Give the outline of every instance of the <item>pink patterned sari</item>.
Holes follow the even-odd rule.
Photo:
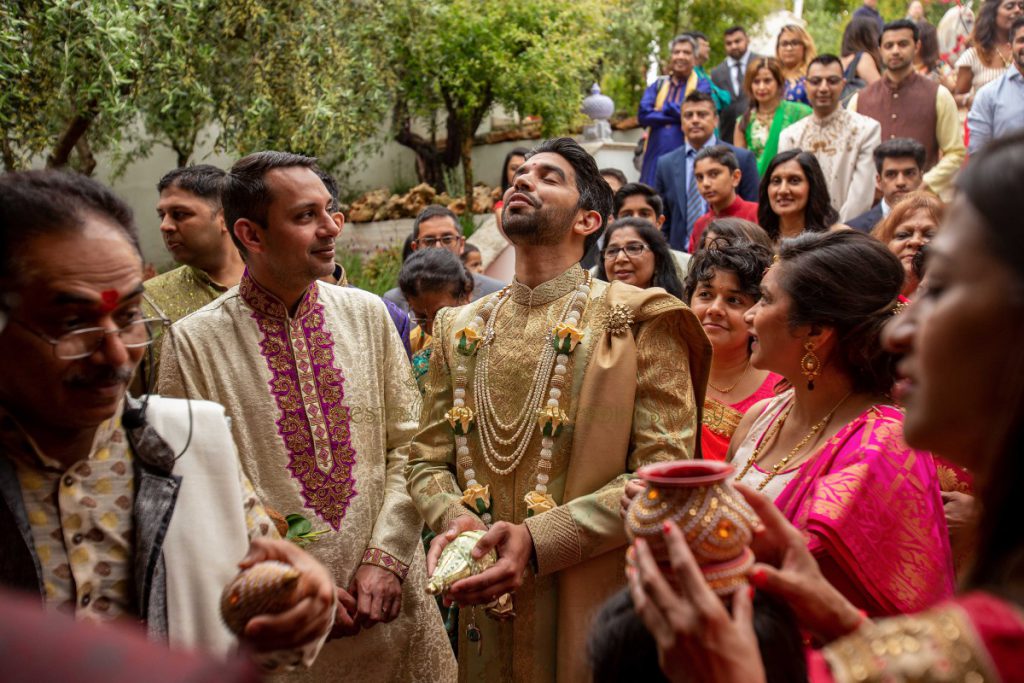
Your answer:
[[[954,572],[935,462],[929,453],[910,448],[903,439],[903,413],[889,405],[876,405],[845,426],[805,463],[774,502],[789,520],[809,535],[809,547],[818,559],[827,578],[853,602],[873,616],[919,611],[953,595]]]

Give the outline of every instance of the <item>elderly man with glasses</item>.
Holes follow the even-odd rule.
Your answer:
[[[439,205],[431,205],[424,208],[414,220],[411,245],[413,250],[438,247],[443,248],[461,257],[465,247],[465,239],[461,233],[457,216],[447,207]],[[476,273],[471,273],[474,281],[474,287],[471,300],[474,301],[486,295],[500,290],[507,283]],[[394,287],[383,294],[384,299],[399,306],[404,312],[409,313],[409,306],[399,287]]]
[[[127,385],[156,333],[168,320],[143,314],[142,258],[130,209],[101,184],[81,176],[49,170],[0,175],[0,450],[0,586],[32,592],[47,610],[72,613],[76,620],[97,622],[132,621],[143,624],[151,640],[226,655],[234,651],[238,642],[223,624],[219,608],[221,591],[237,572],[239,561],[282,560],[302,571],[288,610],[278,616],[262,615],[247,622],[241,640],[279,664],[309,663],[330,630],[336,608],[335,586],[328,571],[305,552],[282,540],[240,466],[222,406],[211,403],[150,397],[136,402],[126,395]],[[53,642],[54,655],[60,657],[61,642]]]

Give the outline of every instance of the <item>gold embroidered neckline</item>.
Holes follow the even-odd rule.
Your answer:
[[[584,282],[584,271],[578,264],[574,264],[570,268],[558,276],[531,289],[517,280],[514,280],[511,286],[511,299],[514,303],[529,307],[535,307],[545,305],[570,293]]]
[[[268,317],[285,320],[289,319],[288,308],[281,300],[257,282],[246,269],[243,274],[239,286],[239,294],[246,303],[257,312]],[[315,280],[305,291],[293,318],[300,319],[312,312],[318,300],[318,292],[317,283]]]

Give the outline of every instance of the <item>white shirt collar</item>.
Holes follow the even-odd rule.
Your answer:
[[[701,148],[696,148],[691,145],[688,140],[684,140],[685,149],[688,156],[689,151],[692,150],[699,152],[702,149],[713,146],[718,144],[717,138],[713,133]]]
[[[751,53],[750,48],[738,59],[727,57],[728,62],[731,68],[737,64],[745,65],[749,59]]]

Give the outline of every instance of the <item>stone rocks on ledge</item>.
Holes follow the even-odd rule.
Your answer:
[[[459,216],[466,212],[467,204],[465,198],[452,198],[445,193],[437,194],[433,187],[425,182],[414,187],[403,195],[391,194],[384,188],[374,190],[363,194],[353,202],[345,213],[348,222],[359,223],[407,218],[414,218],[422,209],[431,204],[443,204]],[[492,211],[499,191],[480,183],[473,189],[472,213],[481,214]]]

